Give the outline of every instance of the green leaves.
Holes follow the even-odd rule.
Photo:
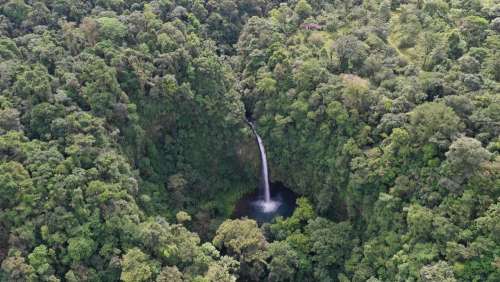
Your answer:
[[[87,237],[75,237],[77,238],[72,238],[68,240],[68,254],[71,259],[74,263],[78,263],[85,262],[85,260],[89,259],[92,254],[93,254],[95,250],[96,244],[93,240]]]
[[[18,96],[23,99],[30,101],[34,104],[44,101],[47,101],[52,94],[51,79],[46,70],[42,65],[36,65],[33,67],[25,70],[16,76],[16,81],[13,87],[14,95]]]
[[[307,0],[299,0],[295,6],[295,8],[294,10],[299,16],[302,20],[305,19],[312,14],[313,10],[311,6],[308,2]]]
[[[423,145],[429,143],[433,143],[437,145],[442,149],[446,148],[451,144],[451,140],[456,137],[463,127],[463,125],[452,109],[440,103],[425,103],[415,108],[410,114],[410,126],[409,128],[415,139],[419,144]]]
[[[490,159],[491,153],[482,147],[481,143],[477,139],[466,137],[461,137],[453,142],[449,148],[449,151],[446,153],[447,163],[451,172],[459,177],[468,178],[481,168],[482,163]]]
[[[11,0],[9,1],[3,5],[2,10],[8,18],[17,24],[19,24],[24,20],[27,18],[28,14],[31,10],[31,7],[28,5],[26,5],[24,0]]]
[[[242,261],[249,262],[260,259],[261,251],[265,248],[267,243],[259,228],[254,220],[244,219],[238,220],[227,220],[220,226],[213,240],[213,244],[218,248],[224,250],[229,254],[233,255]]]
[[[20,52],[16,45],[14,41],[8,38],[2,38],[4,37],[0,38],[0,58],[5,59],[3,60],[15,59],[19,57],[20,56]]]
[[[134,248],[127,251],[122,260],[123,269],[121,274],[120,279],[125,282],[138,282],[149,281],[153,274],[154,269],[149,260],[148,256],[141,251],[139,248]]]
[[[54,255],[54,250],[48,248],[44,245],[39,245],[28,255],[28,259],[30,264],[39,276],[50,276],[54,271],[51,265],[52,259]]]
[[[271,260],[268,266],[269,270],[269,275],[268,277],[269,281],[293,281],[296,276],[296,274],[299,270],[299,259],[298,255],[295,251],[287,242],[283,241],[278,241],[270,244],[269,247],[268,253],[271,258]]]
[[[425,207],[418,205],[411,205],[407,210],[407,221],[409,230],[413,236],[417,239],[421,239],[425,240],[430,234],[432,230],[432,225],[433,215],[432,211]]]
[[[97,19],[99,34],[100,38],[115,41],[115,43],[119,43],[126,35],[127,31],[127,27],[116,18],[112,17],[101,17]]]
[[[460,27],[462,33],[465,37],[465,39],[470,47],[475,46],[481,43],[481,41],[485,39],[486,35],[485,31],[488,25],[488,21],[484,18],[477,16],[469,16],[464,19],[462,24]]]
[[[226,220],[220,225],[212,242],[219,249],[225,254],[229,255],[239,260],[241,267],[240,274],[247,279],[258,281],[264,272],[264,260],[266,256],[265,251],[267,248],[267,242],[264,236],[254,220],[246,219],[237,219],[235,220]]]
[[[498,173],[499,131],[499,24],[492,1],[421,1],[404,3],[346,1],[338,3],[322,0],[276,1],[258,0],[245,1],[161,0],[157,1],[105,0],[88,1],[74,0],[40,1],[6,0],[0,7],[0,252],[2,281],[191,281],[379,281],[499,281]],[[262,227],[247,219],[222,221],[229,216],[234,199],[257,184],[247,156],[254,147],[243,122],[246,111],[257,124],[268,150],[272,179],[282,181],[301,195],[294,215]]]
[[[28,171],[23,167],[23,165],[17,162],[12,161],[0,164],[0,205],[3,211],[14,206],[15,206],[23,195],[32,184]]]

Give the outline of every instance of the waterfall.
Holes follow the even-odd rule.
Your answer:
[[[272,212],[276,211],[281,204],[281,202],[272,200],[271,197],[269,181],[267,160],[265,148],[263,142],[261,138],[257,132],[253,123],[248,120],[248,123],[252,129],[257,141],[259,147],[261,162],[261,178],[262,186],[264,194],[264,201],[257,201],[256,204],[265,212]]]
[[[261,179],[263,187],[264,195],[264,199],[266,203],[271,203],[270,190],[268,172],[268,170],[267,159],[265,149],[263,142],[261,138],[258,134],[254,126],[250,121],[249,123],[256,138],[259,147],[261,162]]]

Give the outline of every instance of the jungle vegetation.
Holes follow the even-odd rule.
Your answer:
[[[500,2],[493,0],[0,0],[0,281],[163,281],[167,282],[296,281],[448,281],[500,281]],[[300,196],[294,215],[259,226],[253,219],[230,219],[235,201],[258,186],[258,152],[244,117],[251,116],[267,146],[271,179],[282,182]]]

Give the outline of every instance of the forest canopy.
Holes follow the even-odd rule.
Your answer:
[[[500,281],[500,2],[483,0],[103,0],[0,0],[0,281],[120,281],[217,282],[250,281],[425,281]],[[294,214],[259,225],[254,219],[232,217],[236,201],[259,186],[259,153],[246,119],[251,120],[266,145],[271,180],[282,183],[299,196]]]

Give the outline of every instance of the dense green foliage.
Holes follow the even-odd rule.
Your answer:
[[[263,0],[0,0],[0,281],[442,281],[500,281],[500,5],[496,1],[298,0],[285,1]],[[259,226],[250,219],[228,219],[236,199],[257,186],[257,150],[244,116],[251,115],[268,151],[271,176],[302,196],[292,217]]]

